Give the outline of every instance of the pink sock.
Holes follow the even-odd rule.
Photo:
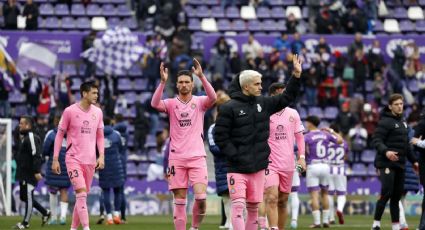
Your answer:
[[[76,193],[76,209],[78,213],[79,220],[80,220],[83,227],[83,228],[88,227],[89,227],[89,220],[87,204],[87,196],[86,192]]]
[[[247,219],[245,229],[248,230],[257,230],[258,228],[258,203],[247,203],[246,207],[247,211]]]
[[[231,214],[233,229],[236,230],[244,230],[244,226],[245,226],[243,213],[245,208],[245,199],[242,198],[238,199],[232,200],[231,209]]]
[[[175,230],[185,230],[186,228],[187,217],[186,216],[186,199],[174,199],[174,208],[173,212],[174,220]]]
[[[78,228],[80,224],[80,222],[77,210],[77,205],[75,204],[73,212],[72,222],[71,224],[71,228],[75,229],[79,229]]]
[[[206,206],[206,194],[195,194],[195,200],[192,211],[192,227],[195,228],[199,228],[200,222],[201,224],[205,216]]]
[[[267,228],[266,225],[266,217],[264,217],[260,216],[259,218],[258,216],[258,222],[260,229],[264,229]]]

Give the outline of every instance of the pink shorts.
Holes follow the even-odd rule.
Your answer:
[[[261,170],[257,172],[249,174],[233,173],[228,173],[227,176],[228,185],[230,197],[233,200],[241,198],[246,199],[250,203],[259,203],[263,201],[265,170]]]
[[[74,190],[79,190],[77,189],[85,188],[87,192],[87,194],[90,190],[90,187],[92,182],[95,170],[96,165],[86,164],[70,163],[66,163],[67,169],[68,171],[68,175],[73,186]]]
[[[265,183],[264,185],[266,189],[273,186],[279,186],[279,191],[285,193],[291,193],[292,184],[292,180],[294,172],[295,171],[279,171],[272,169],[266,169],[265,172]]]
[[[175,159],[170,159],[169,164],[167,170],[167,174],[169,178],[168,183],[169,181],[169,190],[184,188],[188,188],[188,186],[192,186],[195,184],[203,184],[208,185],[208,175],[206,159],[205,157],[199,157],[199,158],[179,160]]]

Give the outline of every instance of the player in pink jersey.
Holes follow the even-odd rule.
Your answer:
[[[168,77],[168,70],[162,62],[160,67],[161,81],[153,96],[151,105],[159,111],[168,114],[170,122],[170,146],[168,167],[167,171],[169,184],[169,189],[174,193],[174,224],[176,230],[181,230],[186,229],[186,198],[188,185],[193,186],[195,200],[192,212],[192,229],[198,229],[205,215],[206,207],[206,190],[208,182],[206,163],[206,154],[204,144],[204,136],[203,132],[204,122],[204,115],[207,110],[212,107],[215,102],[217,96],[213,88],[204,75],[201,66],[198,61],[194,59],[194,66],[191,71],[180,71],[177,76],[177,84],[178,96],[175,98],[161,100],[163,91]],[[195,74],[201,81],[206,92],[207,96],[193,96],[192,91],[194,86],[192,74]]]
[[[98,90],[93,82],[85,82],[80,87],[81,101],[66,108],[62,115],[55,140],[53,161],[52,166],[52,171],[58,174],[61,172],[60,165],[58,161],[58,157],[62,142],[65,132],[67,135],[67,140],[66,163],[68,174],[76,194],[76,202],[74,208],[71,226],[71,230],[76,230],[81,223],[83,230],[89,230],[89,220],[87,202],[87,193],[89,192],[95,169],[104,169],[104,150],[103,115],[101,109],[94,105],[98,98]],[[99,156],[96,162],[96,144],[98,148]]]
[[[265,171],[265,187],[263,203],[260,205],[259,220],[260,229],[266,229],[265,223],[266,221],[266,213],[269,224],[271,230],[284,229],[287,217],[287,212],[286,207],[288,199],[292,186],[292,180],[295,169],[295,159],[294,148],[295,140],[298,147],[299,158],[297,163],[301,166],[303,171],[305,168],[305,145],[303,132],[304,128],[299,115],[297,111],[291,108],[288,107],[274,114],[270,118],[270,133],[268,141],[271,151],[269,158],[269,163],[268,167]],[[284,83],[273,83],[269,88],[269,95],[273,96],[281,94],[285,89]]]

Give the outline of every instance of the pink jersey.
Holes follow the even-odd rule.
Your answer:
[[[96,164],[96,151],[97,133],[98,129],[103,129],[103,115],[101,109],[93,105],[91,105],[88,111],[84,111],[80,106],[78,102],[66,108],[62,115],[58,128],[67,134],[67,142],[66,163],[92,164]]]
[[[269,157],[270,163],[268,167],[277,171],[295,171],[295,159],[294,150],[295,138],[295,134],[303,132],[304,128],[299,115],[297,111],[291,108],[287,107],[281,111],[274,114],[270,117],[270,135],[268,141],[268,143],[271,149],[271,153]]]
[[[188,159],[206,155],[203,139],[204,139],[203,131],[204,119],[204,115],[211,105],[207,96],[192,96],[191,100],[185,103],[176,98],[167,99],[163,100],[170,122],[170,148],[169,159]]]

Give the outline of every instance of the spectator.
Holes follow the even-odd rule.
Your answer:
[[[96,70],[96,64],[88,60],[88,58],[84,58],[83,60],[85,65],[85,69],[83,81],[89,78],[94,77]],[[96,38],[97,32],[93,30],[89,33],[89,34],[83,37],[82,46],[82,50],[85,51],[93,47],[94,43],[94,41]]]
[[[166,61],[166,60],[168,57],[168,48],[166,42],[159,33],[154,36],[153,42],[153,46],[156,47],[157,54],[159,57],[161,61]]]
[[[419,89],[418,96],[419,105],[422,109],[423,105],[423,103],[425,96],[425,65],[423,65],[421,69],[421,70],[416,73],[416,77],[418,82]]]
[[[294,36],[294,41],[292,41],[291,45],[291,49],[293,54],[300,54],[303,47],[304,49],[305,45],[303,41],[301,39],[300,33],[296,32],[293,36]]]
[[[408,116],[407,115],[407,120],[408,122],[413,124],[417,124],[417,122],[419,122],[421,114],[421,110],[417,103],[413,103],[411,107],[412,109]]]
[[[318,79],[318,75],[316,69],[317,68],[311,67],[303,77],[304,80],[305,78],[305,91],[307,103],[308,106],[316,106],[317,104],[317,97]]]
[[[365,82],[368,77],[368,68],[367,70],[368,65],[368,61],[365,56],[363,50],[359,49],[355,51],[355,56],[351,64],[352,67],[354,71],[354,86],[355,92],[359,92],[359,89],[365,99],[366,95]]]
[[[375,73],[381,71],[385,64],[384,57],[380,47],[380,43],[379,40],[374,40],[372,46],[369,50],[367,58],[369,66],[369,76],[375,76]]]
[[[45,83],[42,87],[42,91],[41,92],[39,101],[40,101],[39,105],[37,107],[37,114],[40,115],[45,116],[49,114],[50,107],[51,101],[50,92],[49,88],[50,89],[49,85]],[[43,140],[45,139],[43,138],[42,138]]]
[[[254,59],[262,53],[263,53],[263,50],[260,44],[254,37],[251,33],[248,38],[248,43],[243,44],[242,47],[242,51],[244,54],[246,59],[250,58]]]
[[[281,33],[281,36],[275,39],[273,46],[276,50],[281,52],[285,52],[290,49],[291,45],[291,44],[288,40],[288,35],[285,33]]]
[[[239,53],[236,51],[232,52],[231,51],[230,62],[230,70],[233,75],[235,75],[242,71],[241,64],[241,59]]]
[[[334,72],[334,77],[342,79],[343,77],[343,75],[346,64],[347,61],[345,56],[341,54],[341,52],[337,50],[333,53],[334,59],[334,64],[333,62]]]
[[[365,13],[368,20],[372,20],[373,21],[377,20],[378,14],[378,0],[365,0],[364,2],[363,9]]]
[[[406,77],[411,78],[416,74],[416,72],[420,70],[420,63],[419,56],[420,58],[419,50],[418,46],[413,42],[411,42],[406,45],[404,49],[405,53],[406,61],[403,68],[404,68],[405,74]]]
[[[328,10],[322,10],[318,15],[316,19],[317,24],[316,28],[316,32],[319,34],[333,34],[335,31],[335,23],[332,17],[332,16]]]
[[[287,21],[286,19],[286,24],[287,32],[292,34],[297,32],[297,27],[299,23],[294,14],[292,13],[291,12],[288,16]]]
[[[228,68],[229,70],[228,61],[230,52],[230,48],[225,39],[222,35],[221,37],[219,37],[213,49],[212,56],[210,60],[210,67],[212,74],[220,74],[221,78],[227,76]]]
[[[386,91],[387,87],[386,88],[386,83],[383,78],[381,73],[380,72],[376,72],[374,76],[373,88],[373,92],[375,100],[377,104],[381,104],[382,98],[386,95]]]
[[[114,114],[128,114],[128,105],[127,98],[123,95],[125,94],[121,94],[117,97],[119,98],[116,100],[114,111]]]
[[[325,52],[326,53],[331,54],[331,49],[324,36],[321,36],[319,40],[319,42],[315,47],[315,53],[321,53]],[[320,51],[323,50],[322,52]]]
[[[136,113],[136,117],[134,120],[134,126],[135,130],[134,135],[134,148],[136,153],[142,153],[145,151],[145,147],[146,137],[149,132],[149,121],[146,115],[146,112],[144,106],[138,101],[135,102]]]
[[[338,115],[336,118],[335,123],[339,125],[340,128],[341,126],[341,131],[344,135],[345,137],[348,133],[350,128],[354,127],[357,123],[357,119],[355,115],[350,112],[350,103],[347,101],[342,104],[340,113]]]
[[[287,70],[288,68],[282,60],[279,60],[275,66],[273,67],[272,76],[272,82],[282,82],[286,83],[289,79],[288,71]],[[265,86],[264,88],[266,88]]]
[[[62,110],[69,106],[74,101],[73,96],[71,91],[72,81],[68,74],[62,73],[64,74],[58,74],[55,79],[55,86],[54,88],[57,95],[59,107],[61,111]]]
[[[360,116],[361,122],[363,126],[366,130],[368,135],[368,142],[367,140],[368,146],[369,146],[371,139],[376,127],[379,120],[379,114],[376,108],[373,108],[371,104],[367,103],[366,102],[363,106],[363,110],[360,112]]]
[[[8,0],[7,3],[4,4],[2,8],[2,14],[4,18],[4,29],[7,30],[17,30],[17,18],[19,14],[20,16],[20,11],[17,5],[16,4],[16,0]]]
[[[147,36],[146,41],[146,46],[149,50],[149,52],[144,55],[143,58],[142,69],[143,67],[143,73],[147,78],[148,79],[147,90],[152,92],[154,91],[156,87],[157,77],[159,74],[159,68],[161,61],[161,56],[160,58],[161,53],[160,46],[157,46],[152,36]]]
[[[37,5],[33,3],[33,0],[27,0],[23,10],[23,15],[26,19],[26,30],[37,30],[38,28],[38,22],[39,10]]]
[[[237,0],[220,0],[221,6],[223,10],[228,6],[236,6]]]
[[[23,92],[26,96],[27,104],[27,110],[28,114],[32,115],[33,114],[37,114],[37,107],[39,103],[40,97],[39,97],[42,90],[42,85],[37,74],[31,71],[28,72],[28,77],[24,82]]]
[[[364,14],[363,13],[355,4],[350,10],[346,12],[346,14],[342,17],[341,21],[346,33],[351,34],[358,33],[356,32],[362,33],[366,33],[367,31],[367,21]]]
[[[6,75],[7,74],[2,74],[4,75],[0,76],[0,108],[2,111],[2,113],[0,113],[3,117],[10,117],[11,113],[9,112],[11,111],[9,99],[9,92],[11,92],[13,88],[12,87],[12,86],[5,77]]]
[[[348,49],[348,57],[350,61],[354,59],[355,55],[355,52],[360,49],[362,50],[364,49],[364,45],[362,39],[362,34],[360,33],[356,33],[354,38],[354,42],[350,44],[349,48]]]
[[[362,123],[358,123],[357,125],[349,130],[348,136],[350,140],[351,144],[351,148],[353,159],[352,157],[353,162],[360,162],[361,160],[361,155],[362,151],[366,148],[367,144],[368,135],[367,131],[362,125]]]

